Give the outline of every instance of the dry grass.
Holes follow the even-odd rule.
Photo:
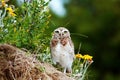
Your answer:
[[[61,72],[56,70],[51,64],[47,63],[42,63],[36,59],[37,58],[30,56],[32,55],[26,55],[27,53],[13,46],[6,44],[1,44],[0,47],[0,80],[73,80],[73,79],[67,76]]]

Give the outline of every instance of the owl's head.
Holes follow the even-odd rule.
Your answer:
[[[63,38],[70,38],[70,34],[69,30],[63,27],[60,27],[54,30],[54,38],[62,39]]]

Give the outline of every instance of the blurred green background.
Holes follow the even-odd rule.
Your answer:
[[[90,66],[88,73],[89,79],[87,80],[120,80],[120,60],[119,56],[120,42],[120,0],[70,0],[70,2],[66,4],[64,4],[64,6],[66,10],[66,15],[61,17],[57,15],[52,11],[51,12],[52,16],[51,23],[51,30],[49,31],[53,31],[56,28],[60,26],[63,26],[69,29],[72,34],[71,35],[73,41],[75,45],[75,50],[77,54],[78,48],[80,43],[82,43],[82,46],[80,52],[82,54],[88,54],[93,56],[94,63]],[[82,34],[88,36],[88,38],[87,39],[84,35],[83,37]]]

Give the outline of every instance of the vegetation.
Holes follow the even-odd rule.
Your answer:
[[[25,48],[23,49],[32,52],[30,53],[36,54],[36,55],[39,60],[44,62],[45,61],[51,63],[52,63],[50,57],[50,52],[49,45],[51,34],[50,32],[48,35],[49,25],[51,14],[49,13],[48,4],[50,2],[46,2],[43,0],[32,0],[32,3],[26,2],[24,4],[17,8],[13,5],[9,5],[3,0],[0,2],[2,3],[0,11],[0,43],[6,43],[14,45],[20,48]],[[85,55],[83,56],[79,54],[77,54],[76,57],[76,59],[73,66],[73,74],[70,76],[73,77],[79,80],[83,80],[85,76],[85,74],[88,68],[91,64],[93,62],[92,57],[93,56]]]
[[[14,5],[7,5],[7,4],[3,7],[1,11],[2,13],[1,12],[1,17],[4,15],[2,14],[7,15],[3,17],[5,18],[2,18],[1,23],[3,24],[0,24],[0,42],[4,43],[8,43],[13,44],[19,47],[30,49],[32,50],[39,46],[39,47],[43,48],[47,48],[46,47],[49,41],[49,37],[47,36],[51,36],[46,33],[48,28],[49,28],[49,24],[50,16],[47,4],[49,3],[43,0],[39,1],[37,0],[33,0],[33,2],[31,3],[26,3],[22,5],[20,6],[22,7],[16,8],[15,9]]]

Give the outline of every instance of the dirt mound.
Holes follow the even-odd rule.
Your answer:
[[[47,63],[42,63],[35,58],[30,55],[26,54],[27,53],[13,46],[7,44],[4,44],[0,45],[0,80],[75,80],[67,76],[61,72],[56,70],[51,64]]]

